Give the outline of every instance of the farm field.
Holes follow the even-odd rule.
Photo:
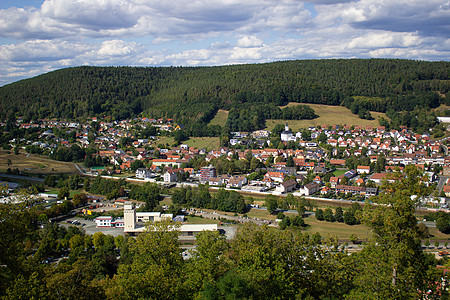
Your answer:
[[[283,108],[288,106],[307,105],[314,109],[315,113],[320,117],[313,120],[289,120],[288,123],[292,130],[297,131],[302,128],[306,128],[311,126],[324,125],[344,125],[377,126],[379,125],[378,120],[381,117],[387,118],[385,113],[371,112],[371,113],[375,120],[365,120],[361,119],[356,115],[352,114],[350,110],[341,106],[335,106],[316,104],[294,103],[290,103],[287,105],[279,108]],[[219,110],[216,115],[209,124],[212,125],[217,125],[224,126],[228,116],[228,111],[223,110]],[[272,130],[276,124],[285,124],[286,120],[266,120],[267,130]]]
[[[15,155],[13,151],[0,150],[0,172],[5,173],[8,168],[14,169],[18,169],[23,172],[31,174],[58,174],[63,173],[68,174],[79,173],[78,169],[75,167],[74,163],[57,161],[37,156],[37,155],[28,154],[24,152],[17,155]],[[10,162],[10,165],[7,163]]]
[[[291,130],[297,131],[302,128],[306,128],[311,126],[334,125],[349,125],[372,126],[379,126],[378,119],[381,117],[387,118],[385,113],[371,112],[371,113],[375,120],[367,120],[361,119],[356,115],[352,114],[350,110],[341,106],[335,106],[315,104],[290,103],[286,106],[307,105],[314,109],[315,113],[320,117],[312,120],[291,120],[287,121]],[[272,130],[276,124],[281,124],[285,125],[286,121],[284,120],[266,120],[266,125],[268,130]],[[284,106],[280,108],[287,107]]]

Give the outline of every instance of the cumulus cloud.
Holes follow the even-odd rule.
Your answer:
[[[263,45],[263,40],[260,39],[254,36],[244,36],[237,41],[237,45],[240,47],[246,48],[253,47],[259,47]]]
[[[43,0],[41,7],[14,8],[0,6],[0,51],[0,85],[22,78],[32,76],[62,67],[82,65],[131,65],[135,66],[198,65],[219,65],[239,63],[254,63],[293,59],[321,58],[386,57],[437,60],[450,60],[450,2],[446,0],[307,0],[303,1],[295,0],[197,0],[193,1],[177,0]]]

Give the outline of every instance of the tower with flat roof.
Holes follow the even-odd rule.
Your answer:
[[[124,205],[124,232],[130,231],[134,231],[136,226],[136,211],[135,211],[133,203],[129,201],[126,201]]]

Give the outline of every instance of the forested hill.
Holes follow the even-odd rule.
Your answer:
[[[279,62],[262,64],[209,67],[80,67],[59,70],[11,84],[0,88],[0,117],[4,119],[14,113],[30,119],[56,117],[69,119],[80,117],[109,115],[119,119],[135,116],[140,113],[152,117],[170,117],[179,122],[205,124],[212,118],[218,109],[231,110],[229,115],[240,118],[239,111],[244,109],[254,118],[250,121],[256,129],[265,119],[274,117],[311,118],[311,112],[300,113],[282,112],[276,106],[292,102],[343,105],[355,111],[368,110],[383,112],[390,110],[413,110],[416,106],[427,107],[436,107],[444,101],[450,102],[447,95],[450,84],[450,62],[431,62],[387,59],[351,60],[304,60]],[[368,96],[376,98],[357,97],[353,96]]]

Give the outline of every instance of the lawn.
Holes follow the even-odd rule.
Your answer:
[[[334,176],[335,176],[337,177],[342,175],[349,170],[345,169],[337,169],[333,172]]]
[[[69,174],[79,173],[78,169],[75,167],[74,163],[65,162],[57,161],[31,154],[26,154],[23,150],[17,155],[14,154],[14,151],[10,151],[0,150],[0,172],[6,173],[7,168],[16,169],[17,167],[20,171],[32,174],[58,174],[62,173]],[[8,166],[8,161],[10,163]]]
[[[349,125],[372,126],[379,126],[378,119],[381,117],[387,118],[384,113],[372,112],[371,113],[375,120],[365,120],[361,119],[356,115],[352,114],[350,110],[341,106],[335,106],[315,104],[290,103],[286,106],[307,105],[314,109],[315,113],[320,117],[312,120],[289,120],[288,124],[291,130],[296,131],[302,128],[307,128],[311,126],[336,125]],[[266,125],[268,130],[272,130],[276,124],[281,124],[285,125],[286,120],[266,120]]]
[[[203,149],[202,148],[211,150],[219,148],[220,144],[219,138],[217,137],[193,137],[188,140],[182,143],[186,144],[190,147],[195,147],[199,149]]]
[[[210,121],[209,125],[219,125],[223,127],[226,123],[228,116],[228,111],[220,109],[219,109],[217,113],[214,118]]]

